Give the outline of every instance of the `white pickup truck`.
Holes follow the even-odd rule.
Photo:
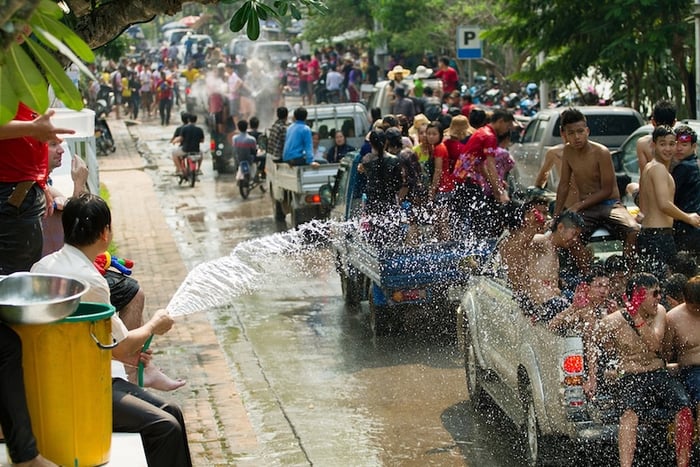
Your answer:
[[[322,185],[328,184],[333,185],[340,164],[321,164],[317,166],[291,166],[284,162],[277,161],[268,153],[266,163],[266,172],[273,204],[275,220],[283,222],[287,213],[291,213],[291,223],[294,228],[313,219],[325,218],[329,212],[322,207],[319,189]]]
[[[498,254],[494,254],[487,262],[482,274],[470,276],[457,312],[457,326],[458,338],[464,350],[466,377],[470,401],[477,412],[483,409],[486,394],[520,429],[528,465],[540,465],[553,457],[571,456],[575,444],[600,445],[612,446],[616,443],[620,410],[611,384],[600,387],[594,399],[588,400],[582,388],[585,362],[582,339],[577,336],[559,336],[542,324],[533,324],[530,318],[524,315],[514,298]],[[640,424],[640,433],[649,430],[665,430],[672,415],[660,409],[653,414],[653,419]],[[596,450],[589,450],[588,459],[596,457]],[[665,439],[663,435],[649,439]]]

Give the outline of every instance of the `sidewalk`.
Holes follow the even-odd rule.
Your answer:
[[[178,402],[184,411],[194,466],[255,465],[255,454],[258,449],[258,441],[237,389],[227,362],[205,312],[176,318],[176,325],[168,334],[154,338],[152,346],[156,362],[168,376],[185,378],[188,385],[172,393],[160,393],[166,398]],[[132,135],[138,135],[140,128],[134,127],[130,133],[124,120],[109,120],[117,148],[115,153],[97,159],[100,165],[100,181],[109,191],[113,222],[114,239],[119,255],[135,261],[134,276],[140,283],[146,295],[146,315],[165,307],[187,273],[179,251],[163,215],[151,178],[145,170],[148,163],[137,151],[138,143]]]

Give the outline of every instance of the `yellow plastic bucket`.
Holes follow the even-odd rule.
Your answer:
[[[93,303],[81,303],[75,313],[56,323],[37,325],[12,325],[22,342],[25,391],[33,429],[39,449],[43,456],[60,465],[67,466],[97,466],[109,462],[112,427],[111,345],[112,341],[110,318],[114,312],[112,305]]]

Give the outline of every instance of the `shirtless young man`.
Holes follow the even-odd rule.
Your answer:
[[[555,219],[551,230],[543,234],[535,235],[529,245],[526,256],[525,274],[527,278],[526,289],[522,291],[521,307],[525,313],[531,315],[534,321],[548,321],[569,306],[569,301],[561,295],[559,287],[559,261],[558,252],[560,248],[568,249],[577,239],[584,224],[583,218],[579,214],[572,212],[565,212]]]
[[[698,330],[700,326],[700,275],[690,279],[685,285],[684,290],[685,302],[671,309],[667,314],[667,330],[664,340],[665,355],[669,361],[679,362],[680,370],[680,378],[684,385],[693,405],[697,410],[697,426],[700,431],[700,334]]]
[[[693,432],[693,421],[689,399],[681,383],[667,372],[661,355],[662,345],[666,329],[666,311],[660,304],[661,294],[658,280],[651,274],[641,273],[633,276],[627,283],[626,295],[629,299],[625,307],[605,317],[598,328],[595,336],[606,350],[615,352],[618,358],[619,389],[619,401],[624,411],[620,419],[618,442],[620,465],[624,467],[632,467],[637,440],[637,428],[640,418],[644,420],[652,410],[660,406],[668,408],[674,413],[676,460],[678,466],[688,466]]]
[[[570,108],[561,113],[561,135],[567,142],[562,155],[562,164],[554,214],[555,216],[562,212],[570,190],[569,186],[572,176],[579,193],[579,201],[567,209],[580,214],[586,222],[581,238],[582,242],[572,246],[572,252],[576,255],[578,267],[586,267],[583,244],[597,228],[604,226],[619,239],[624,241],[624,253],[627,258],[631,258],[639,226],[621,202],[610,151],[604,146],[588,139],[590,131],[584,115],[578,109]]]
[[[676,108],[672,103],[666,100],[660,100],[656,102],[652,111],[651,124],[655,127],[661,125],[674,126],[676,122]],[[654,158],[651,135],[646,135],[639,138],[636,145],[636,150],[640,175],[643,171],[646,164]]]
[[[554,168],[558,174],[561,174],[561,162],[564,148],[566,144],[564,137],[564,142],[556,145],[547,150],[540,170],[536,178],[535,186],[544,190],[549,180],[550,173]],[[578,192],[572,175],[570,182],[569,194],[564,204],[565,209],[578,202]]]
[[[506,269],[509,282],[515,291],[527,291],[526,263],[526,256],[522,253],[528,250],[529,245],[535,235],[544,233],[547,217],[548,201],[543,198],[535,198],[525,203],[518,214],[511,216],[507,222],[508,235],[501,240],[498,245],[498,251],[501,257],[501,264]]]
[[[665,277],[667,263],[676,253],[676,249],[673,236],[673,220],[678,220],[695,227],[700,227],[700,216],[696,213],[686,213],[682,211],[673,203],[675,191],[675,183],[668,170],[676,149],[676,137],[672,128],[666,125],[656,126],[652,134],[652,146],[655,158],[645,166],[640,179],[639,205],[641,211],[644,215],[642,222],[642,228],[637,240],[637,246],[643,269],[654,274],[659,278]]]

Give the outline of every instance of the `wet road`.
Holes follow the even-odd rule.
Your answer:
[[[488,417],[476,416],[468,406],[462,357],[453,342],[438,335],[427,335],[420,327],[420,315],[411,320],[408,331],[400,336],[373,340],[369,327],[366,303],[360,310],[347,310],[342,301],[339,281],[329,252],[320,248],[288,255],[276,255],[264,262],[264,274],[257,280],[255,290],[238,296],[233,302],[209,312],[222,348],[229,359],[231,371],[256,431],[261,449],[258,465],[372,466],[376,465],[505,466],[521,465],[514,448],[517,436],[514,428],[497,412]],[[178,186],[170,156],[168,141],[173,128],[142,125],[138,132],[142,149],[150,154],[151,172],[166,218],[189,269],[204,261],[227,255],[240,243],[255,238],[263,256],[267,235],[286,230],[286,225],[274,222],[269,194],[256,189],[247,200],[240,199],[233,174],[217,175],[212,169],[210,156],[205,157],[202,176],[195,187]]]

